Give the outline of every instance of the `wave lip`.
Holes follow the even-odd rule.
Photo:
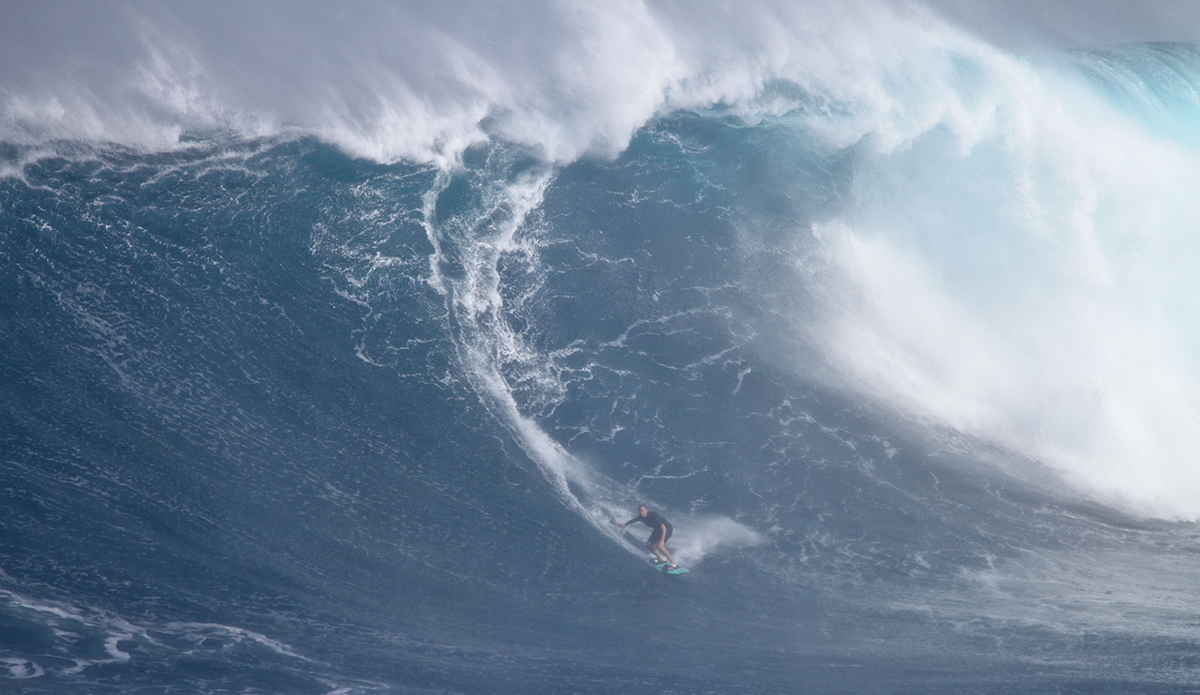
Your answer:
[[[906,65],[886,66],[888,53],[935,40],[956,43],[967,40],[926,12],[909,22],[889,2],[792,3],[758,1],[731,10],[719,3],[621,2],[592,6],[568,3],[408,5],[360,2],[353,10],[266,4],[249,8],[227,1],[185,9],[141,3],[93,7],[76,16],[51,2],[6,10],[11,41],[0,52],[0,139],[28,143],[67,139],[114,142],[153,149],[169,148],[192,132],[226,130],[254,138],[293,131],[318,136],[354,155],[386,162],[409,160],[452,166],[468,148],[488,140],[505,140],[531,148],[544,161],[562,164],[587,156],[611,158],[626,147],[634,133],[656,117],[676,110],[725,105],[776,115],[796,105],[754,100],[765,86],[783,81],[848,102],[879,97],[871,72],[883,66],[893,80]]]

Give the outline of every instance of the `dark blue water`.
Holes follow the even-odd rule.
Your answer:
[[[847,139],[834,131],[861,126],[857,103],[793,84],[771,84],[755,98],[793,100],[779,115],[750,117],[730,103],[662,113],[642,125],[618,154],[551,162],[537,148],[497,135],[464,149],[452,163],[357,158],[311,134],[242,135],[196,131],[172,148],[134,148],[83,139],[4,144],[0,192],[0,691],[18,693],[1194,693],[1200,534],[1192,519],[1190,336],[1190,207],[1197,167],[1185,98],[1154,74],[1192,70],[1186,49],[1080,54],[1001,108],[1067,123],[1083,133],[1079,149],[1008,114],[970,135],[950,117],[893,147],[882,130]],[[676,526],[672,549],[691,574],[665,577],[644,564],[643,531],[618,529],[644,501]],[[1147,198],[1124,151],[1096,156],[1088,135],[1108,128],[1145,139],[1139,152],[1175,182]],[[955,73],[964,104],[990,100],[986,61]],[[1167,393],[1183,416],[1163,419],[1142,407]],[[1154,89],[1129,87],[1126,74],[1142,75]],[[1056,111],[1082,93],[1095,102]],[[1126,455],[1148,441],[1145,459]]]

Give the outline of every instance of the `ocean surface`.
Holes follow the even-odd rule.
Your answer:
[[[735,15],[715,5],[455,5],[456,10],[361,3],[348,12],[262,6],[232,17],[136,2],[118,11],[92,8],[48,38],[47,15],[6,10],[22,34],[0,51],[0,537],[0,692],[17,694],[952,693],[1200,693],[1200,49],[1189,43],[1148,42],[1020,54],[991,45],[927,12],[881,4],[757,4]],[[644,526],[620,527],[645,502],[675,525],[670,547],[689,575],[665,577],[646,564]]]

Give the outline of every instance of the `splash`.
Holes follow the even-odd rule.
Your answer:
[[[431,5],[360,3],[353,12],[311,4],[249,7],[220,1],[189,9],[136,3],[127,8],[95,8],[62,22],[51,4],[11,12],[12,41],[0,49],[0,71],[8,77],[0,90],[0,140],[27,143],[68,140],[105,141],[152,149],[182,146],[194,132],[232,132],[251,137],[288,133],[315,135],[355,155],[386,162],[419,161],[450,169],[469,148],[497,139],[526,146],[545,162],[565,164],[585,156],[612,157],[624,149],[635,132],[657,116],[681,109],[748,104],[768,85],[781,81],[817,88],[844,102],[871,98],[881,87],[872,74],[885,63],[885,79],[908,79],[927,68],[894,58],[932,33],[947,34],[930,14],[907,8],[917,21],[901,20],[891,2],[750,2],[734,10],[719,4],[624,1],[599,5],[571,2]],[[791,110],[793,102],[769,100],[748,106],[751,112]]]
[[[813,334],[850,386],[919,419],[982,436],[1055,467],[1083,489],[1140,513],[1195,519],[1200,512],[1194,492],[1200,488],[1200,383],[1196,379],[1198,290],[1193,271],[1200,252],[1193,230],[1200,207],[1190,188],[1200,177],[1200,155],[1157,128],[1146,128],[1144,100],[1153,100],[1153,90],[1142,92],[1142,108],[1131,111],[1070,71],[1037,68],[1000,54],[980,52],[968,57],[973,80],[948,92],[956,100],[933,125],[897,144],[890,124],[876,140],[887,144],[863,148],[853,184],[853,206],[813,230],[837,279],[823,288],[827,311]],[[1154,65],[1125,66],[1153,77]]]

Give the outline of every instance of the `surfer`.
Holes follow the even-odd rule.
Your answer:
[[[640,522],[652,528],[652,532],[645,546],[648,551],[652,552],[657,560],[663,561],[663,555],[670,564],[667,569],[675,569],[676,565],[671,555],[664,544],[672,536],[673,528],[669,522],[658,513],[650,511],[646,505],[642,504],[638,507],[639,515],[628,521],[620,524],[620,528],[625,528],[629,523]]]

